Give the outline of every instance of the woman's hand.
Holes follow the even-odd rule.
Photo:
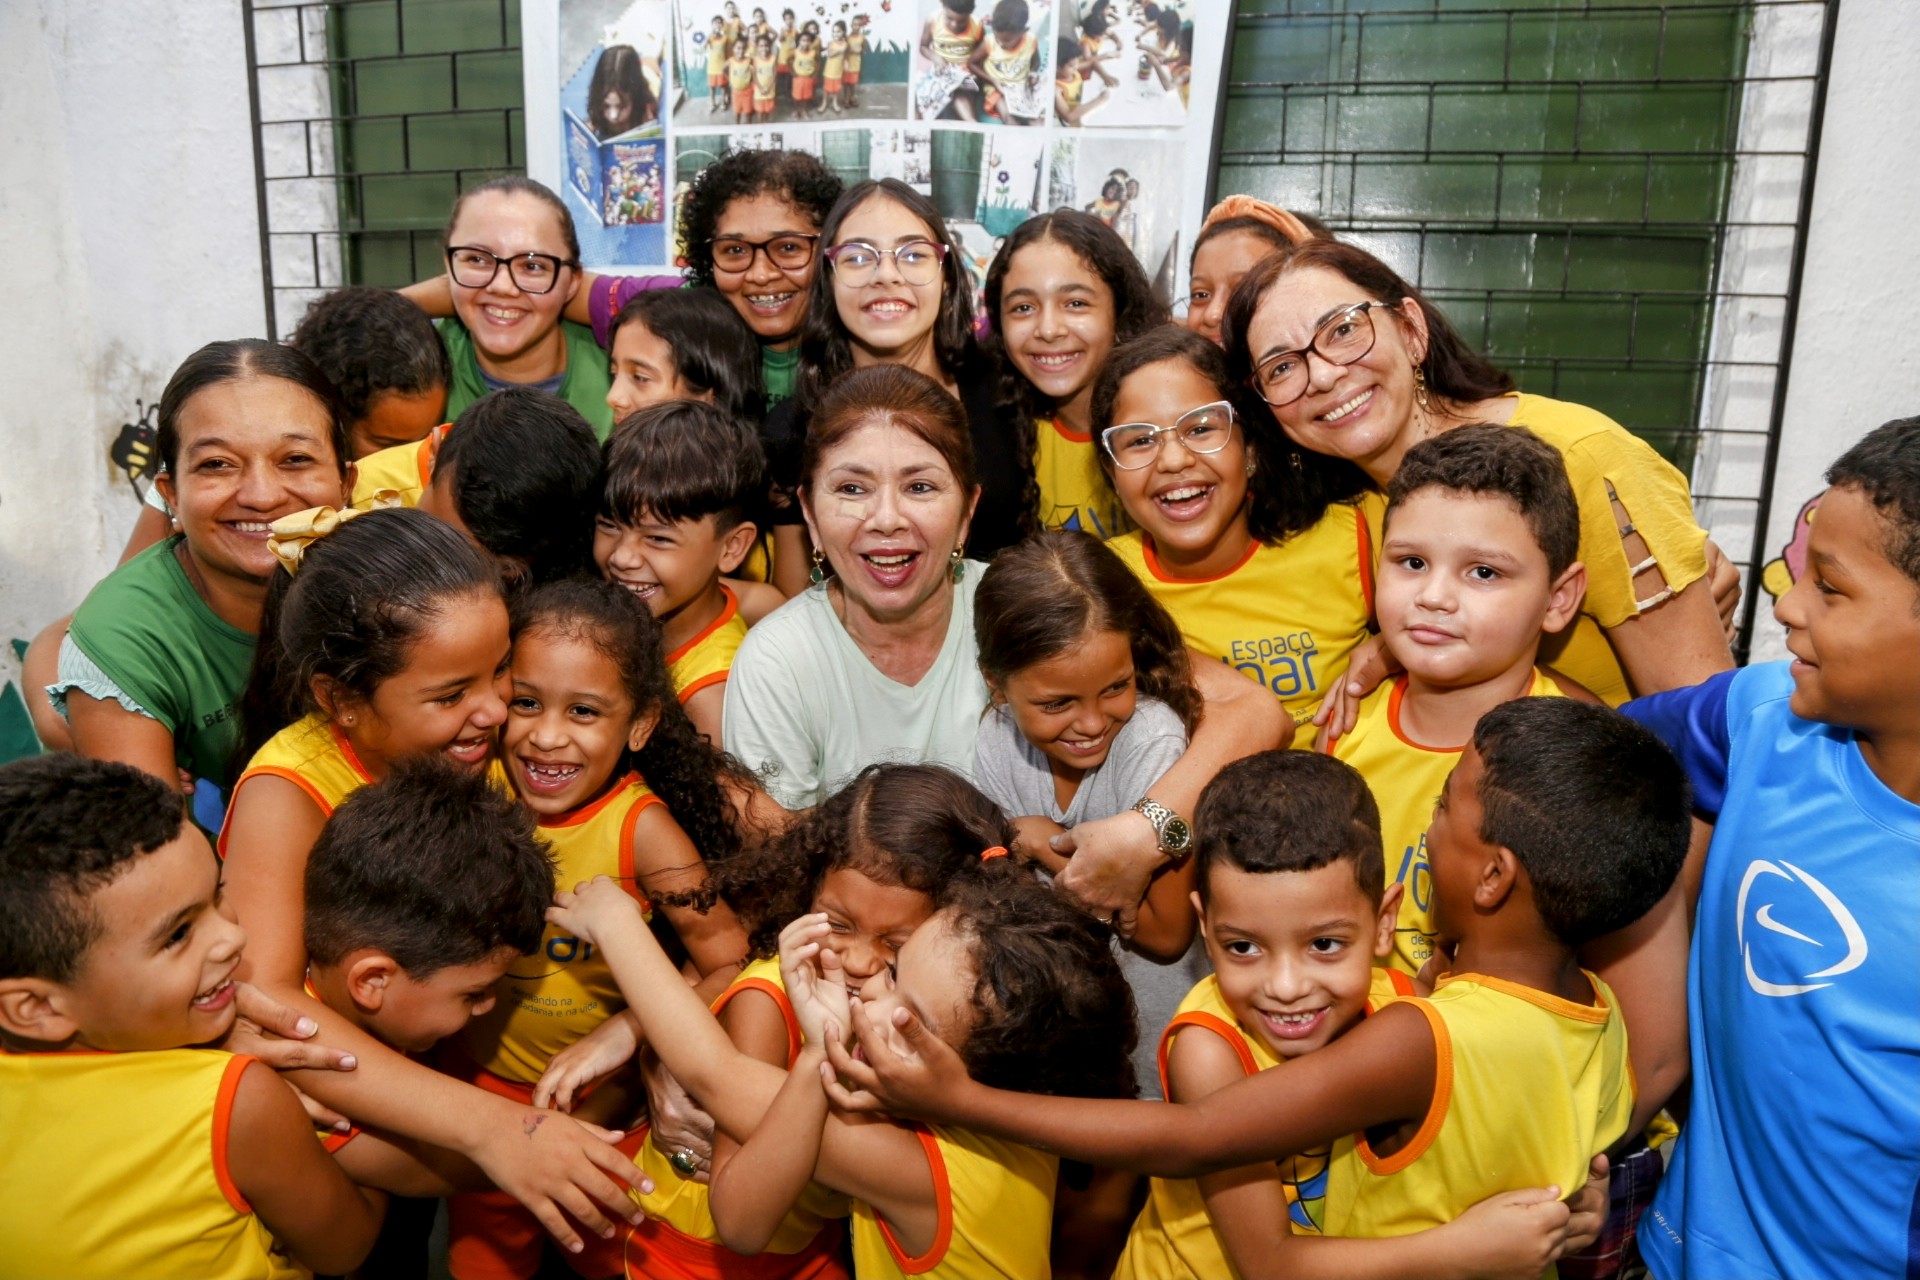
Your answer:
[[[641,1031],[632,1011],[622,1010],[553,1056],[534,1088],[532,1102],[534,1106],[568,1113],[589,1088],[629,1063],[639,1048]]]
[[[849,1002],[844,972],[838,954],[823,945],[832,928],[824,912],[801,916],[784,928],[779,938],[781,970],[787,993],[806,1042],[817,1045],[825,1042],[829,1025],[838,1030],[849,1025]]]
[[[546,912],[547,922],[565,930],[583,941],[599,943],[611,934],[635,924],[645,925],[640,905],[612,878],[603,875],[578,885],[573,892],[560,891],[555,894],[554,903]]]
[[[299,1013],[248,982],[237,982],[235,992],[237,1017],[218,1047],[231,1053],[251,1055],[278,1072],[307,1069],[350,1071],[358,1064],[353,1055],[311,1041],[319,1026],[313,1019]],[[308,1112],[318,1119],[323,1111],[329,1124],[341,1117],[310,1102]]]
[[[1351,731],[1356,723],[1360,702],[1386,679],[1402,669],[1387,649],[1383,636],[1371,635],[1353,650],[1344,676],[1327,694],[1312,720],[1319,730],[1313,749],[1330,754],[1330,743]]]
[[[643,1082],[647,1094],[651,1133],[650,1140],[658,1150],[670,1153],[692,1167],[691,1180],[705,1185],[711,1178],[715,1126],[713,1118],[695,1102],[657,1055],[649,1050],[642,1052],[640,1059]]]
[[[1132,811],[1081,824],[1051,839],[1051,850],[1069,859],[1054,881],[1054,888],[1082,911],[1110,924],[1125,938],[1133,934],[1140,905],[1155,871],[1167,861],[1160,850],[1158,833],[1145,815]]]
[[[964,1062],[956,1051],[929,1030],[906,1008],[896,1008],[891,1025],[874,1024],[863,1005],[856,1002],[849,1011],[853,1030],[864,1060],[856,1060],[836,1035],[825,1039],[828,1061],[823,1070],[823,1080],[833,1107],[846,1112],[885,1112],[902,1117],[942,1119],[945,1104],[955,1099],[972,1083]]]

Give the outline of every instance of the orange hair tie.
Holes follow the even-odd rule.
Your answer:
[[[1009,851],[1006,847],[997,845],[984,850],[980,856],[982,863],[994,859],[1009,856]]]
[[[1286,238],[1290,244],[1297,245],[1316,238],[1314,234],[1295,214],[1267,202],[1243,195],[1233,195],[1222,200],[1213,207],[1203,222],[1202,233],[1215,223],[1234,218],[1250,218],[1267,225]]]

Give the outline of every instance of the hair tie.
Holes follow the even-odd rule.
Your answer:
[[[392,509],[403,505],[399,491],[388,488],[378,490],[367,500],[364,507],[337,508],[325,505],[298,512],[274,521],[270,526],[268,546],[281,565],[291,575],[296,573],[310,544],[332,533],[343,524],[372,510]]]
[[[986,849],[980,855],[982,863],[998,858],[1009,856],[1009,850],[1004,846],[995,845]]]
[[[1244,195],[1233,195],[1222,200],[1209,211],[1203,223],[1201,234],[1214,224],[1233,218],[1249,218],[1267,225],[1283,236],[1290,244],[1297,245],[1316,238],[1314,233],[1293,213],[1264,201]]]

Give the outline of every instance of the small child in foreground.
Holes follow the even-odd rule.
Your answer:
[[[384,1198],[356,1188],[324,1150],[293,1091],[250,1056],[193,1048],[225,1037],[236,1017],[235,975],[247,936],[220,904],[219,862],[169,786],[130,766],[52,754],[0,767],[0,1019],[0,1123],[8,1137],[0,1157],[0,1277],[168,1277],[223,1280],[296,1274],[297,1266],[338,1274],[358,1266],[378,1233]]]
[[[765,495],[765,460],[757,435],[746,423],[709,405],[683,400],[649,406],[622,422],[606,446],[604,481],[594,533],[593,556],[602,574],[640,599],[659,621],[675,692],[696,729],[714,743],[720,742],[726,680],[748,626],[734,590],[721,580],[738,569],[760,542],[757,517]]]
[[[1624,709],[1676,749],[1693,780],[1697,809],[1716,824],[1700,875],[1690,961],[1684,931],[1667,962],[1673,999],[1691,1008],[1692,1102],[1668,1171],[1636,1235],[1646,1264],[1660,1280],[1712,1275],[1902,1277],[1915,1275],[1920,1207],[1920,1091],[1915,1086],[1920,1054],[1920,914],[1920,646],[1920,416],[1875,428],[1836,461],[1813,519],[1805,569],[1774,609],[1793,659],[1716,675],[1698,686],[1638,699]],[[1782,1173],[1805,1166],[1809,1152],[1819,1155],[1821,1212],[1809,1213],[1804,1181]]]
[[[982,1086],[906,1010],[877,1019],[853,1010],[865,1062],[829,1044],[832,1067],[868,1097],[830,1082],[835,1101],[846,1108],[935,1118],[1077,1158],[1167,1177],[1197,1177],[1334,1143],[1323,1227],[1329,1236],[1399,1236],[1451,1221],[1472,1204],[1518,1186],[1580,1187],[1591,1159],[1624,1135],[1634,1105],[1624,1025],[1604,982],[1578,967],[1576,947],[1635,920],[1665,895],[1684,860],[1690,829],[1686,780],[1655,738],[1617,713],[1566,698],[1506,702],[1484,716],[1443,794],[1430,835],[1438,937],[1454,961],[1430,997],[1393,1001],[1329,1046],[1278,1072],[1260,1072],[1193,1103],[1153,1106],[1061,1098],[1035,1099]]]
[[[1543,634],[1557,634],[1576,619],[1585,590],[1585,567],[1578,562],[1579,508],[1559,454],[1524,428],[1469,424],[1424,441],[1409,450],[1390,486],[1375,593],[1375,611],[1387,649],[1405,671],[1364,699],[1351,732],[1322,740],[1321,748],[1356,768],[1383,803],[1382,830],[1392,878],[1403,887],[1390,964],[1412,975],[1433,957],[1432,876],[1426,847],[1432,800],[1462,755],[1482,714],[1509,698],[1562,695],[1561,686],[1535,664]]]
[[[1192,988],[1159,1043],[1159,1070],[1171,1101],[1193,1102],[1258,1071],[1275,1070],[1334,1041],[1384,1004],[1415,990],[1407,975],[1374,964],[1391,949],[1400,885],[1385,883],[1377,807],[1363,780],[1352,768],[1319,755],[1275,750],[1233,763],[1209,785],[1196,812],[1197,908],[1214,973]],[[1569,1215],[1549,1189],[1511,1192],[1470,1209],[1454,1222],[1400,1243],[1289,1240],[1320,1235],[1330,1152],[1323,1148],[1284,1160],[1250,1165],[1195,1179],[1156,1179],[1115,1273],[1116,1280],[1192,1280],[1257,1275],[1306,1260],[1346,1276],[1539,1274],[1569,1235]]]

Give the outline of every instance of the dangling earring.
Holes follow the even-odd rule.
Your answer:
[[[1256,461],[1250,457],[1245,464],[1244,473],[1247,478],[1253,477],[1256,471]]]
[[[1429,412],[1431,408],[1431,397],[1423,370],[1417,363],[1414,367],[1414,395],[1417,403],[1422,412]]]
[[[1290,450],[1290,465],[1292,470],[1296,472],[1300,472],[1304,470],[1304,465],[1302,455],[1298,449]]]
[[[825,568],[825,559],[824,552],[816,547],[812,552],[811,559],[812,566],[808,576],[810,584],[817,585],[825,581],[827,574]]]
[[[966,567],[964,547],[956,547],[952,552],[950,558],[953,582],[958,583],[964,579]]]

